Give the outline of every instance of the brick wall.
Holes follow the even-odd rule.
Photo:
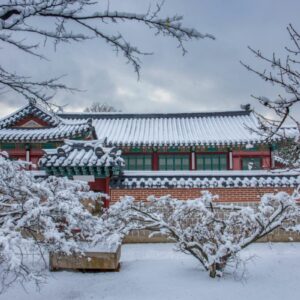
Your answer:
[[[239,188],[212,188],[208,189],[192,188],[177,188],[169,189],[163,188],[141,189],[143,188],[135,189],[127,189],[111,188],[110,193],[110,200],[112,203],[118,201],[121,197],[126,195],[133,196],[137,201],[146,200],[148,196],[153,195],[157,197],[166,195],[170,195],[175,198],[186,200],[196,198],[200,196],[200,192],[206,190],[210,191],[211,193],[219,195],[219,202],[257,202],[263,194],[268,193],[272,193],[280,191],[285,191],[291,194],[294,189],[291,187],[282,187],[278,188],[270,187],[241,187]]]
[[[157,196],[170,195],[175,198],[182,199],[191,199],[199,197],[201,191],[208,190],[214,194],[219,194],[219,202],[235,202],[240,206],[251,206],[258,202],[261,196],[266,193],[275,193],[280,191],[284,191],[288,193],[292,193],[294,189],[291,187],[282,187],[278,188],[266,187],[255,188],[247,187],[239,188],[213,188],[209,189],[189,188],[179,188],[167,189],[163,188],[141,189],[126,189],[112,188],[110,191],[111,203],[118,201],[120,197],[127,195],[135,197],[136,200],[146,200],[148,196],[153,195]],[[172,242],[164,236],[160,235],[156,235],[152,237],[149,237],[149,231],[145,230],[133,230],[124,240],[125,243],[157,243]],[[300,242],[300,234],[296,233],[286,232],[279,228],[267,236],[260,240],[260,242],[286,242],[295,241]]]

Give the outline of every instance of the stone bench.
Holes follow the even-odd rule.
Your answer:
[[[71,255],[67,255],[62,253],[49,253],[49,267],[51,271],[66,270],[89,271],[101,272],[110,271],[119,271],[120,266],[121,246],[119,245],[112,247],[110,250],[106,247],[97,247],[84,252],[84,255],[77,253]]]

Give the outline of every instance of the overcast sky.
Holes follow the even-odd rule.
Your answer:
[[[11,70],[24,73],[38,79],[67,74],[63,81],[70,86],[83,90],[83,92],[73,93],[59,92],[53,100],[59,104],[68,104],[65,111],[81,111],[93,102],[106,102],[125,112],[176,112],[232,110],[239,109],[241,103],[255,103],[250,94],[274,97],[280,92],[246,70],[239,62],[241,60],[263,69],[264,67],[247,49],[248,44],[271,56],[273,51],[284,55],[284,46],[291,44],[285,27],[292,22],[296,28],[300,28],[299,14],[300,8],[300,0],[242,0],[167,0],[160,15],[184,15],[184,26],[193,27],[203,33],[210,33],[217,37],[215,41],[208,39],[188,42],[186,46],[188,53],[183,57],[175,41],[169,38],[156,37],[153,32],[138,24],[121,24],[117,29],[130,41],[145,51],[153,51],[155,55],[143,57],[140,81],[122,56],[116,56],[110,47],[100,39],[77,44],[60,45],[55,53],[51,43],[42,51],[48,56],[49,61],[43,61],[19,52],[14,49],[0,47],[1,62]],[[150,0],[110,0],[110,9],[141,13],[147,10]],[[26,103],[25,99],[13,93],[1,94],[1,117]]]

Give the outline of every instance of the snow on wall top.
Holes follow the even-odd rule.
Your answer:
[[[300,177],[298,172],[286,172],[280,171],[276,172],[270,171],[262,171],[225,171],[215,171],[211,172],[199,171],[186,171],[185,174],[175,171],[169,173],[162,171],[146,172],[132,171],[125,171],[123,178],[111,181],[111,186],[119,188],[128,188],[126,189],[137,188],[223,188],[246,187],[297,187],[300,183]]]
[[[230,112],[193,113],[149,114],[106,113],[71,113],[59,114],[62,118],[70,120],[79,120],[92,118],[94,127],[99,138],[107,138],[107,145],[126,146],[136,146],[151,145],[155,146],[174,145],[180,145],[184,146],[195,145],[222,145],[237,144],[258,143],[262,141],[262,137],[255,133],[249,131],[248,128],[256,128],[257,124],[256,117],[249,111],[234,111]]]
[[[61,140],[68,138],[74,138],[94,130],[90,119],[75,121],[69,120],[65,120],[58,116],[52,111],[35,102],[31,102],[17,111],[10,115],[5,117],[0,120],[0,141],[11,142],[22,141],[20,142],[33,141],[38,141]],[[49,124],[49,127],[31,128],[25,128],[21,127],[17,128],[11,127],[17,122],[27,116],[34,116],[44,121]]]
[[[66,140],[63,146],[56,149],[44,150],[46,154],[40,159],[39,164],[42,167],[65,167],[72,166],[70,167],[93,166],[102,166],[109,167],[118,166],[122,167],[124,165],[124,161],[121,157],[121,151],[115,148],[111,147],[103,147],[103,140],[82,141]]]

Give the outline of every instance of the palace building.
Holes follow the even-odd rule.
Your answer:
[[[1,151],[7,151],[12,159],[22,159],[33,163],[31,170],[39,176],[55,175],[88,181],[93,190],[107,192],[113,201],[117,201],[119,197],[126,194],[134,196],[138,199],[143,199],[152,193],[156,195],[171,194],[179,198],[197,197],[202,189],[214,189],[220,196],[220,201],[257,201],[257,195],[266,190],[271,191],[280,186],[289,191],[300,182],[298,176],[290,172],[273,173],[269,171],[278,166],[274,152],[280,140],[275,138],[269,143],[260,135],[255,132],[258,122],[253,112],[249,110],[195,113],[143,113],[139,114],[121,113],[55,113],[42,104],[32,101],[12,114],[0,119],[0,143]],[[241,193],[242,189],[247,189],[248,198]]]

